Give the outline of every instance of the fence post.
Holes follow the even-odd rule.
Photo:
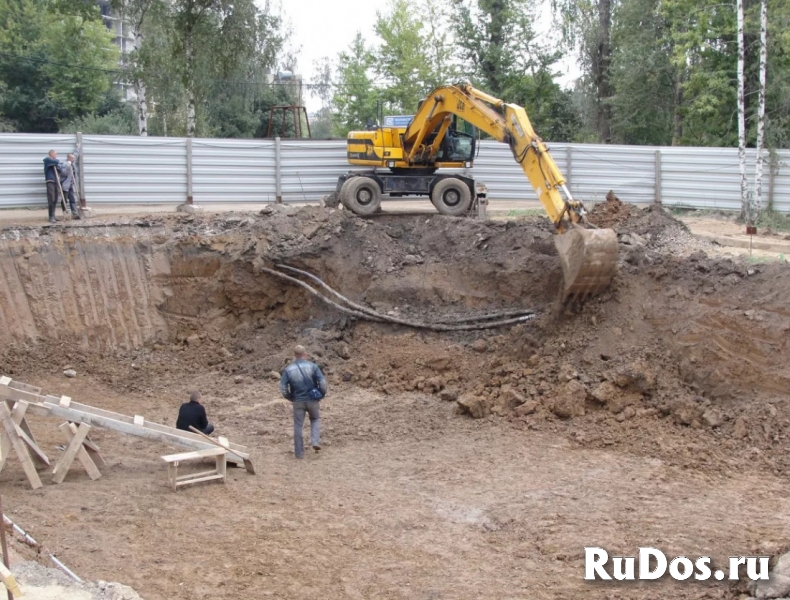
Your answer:
[[[192,138],[188,137],[186,140],[186,159],[187,181],[187,195],[186,204],[193,205],[193,191],[192,168]]]
[[[282,166],[281,143],[281,139],[278,135],[275,139],[275,175],[276,197],[276,203],[281,204],[282,202]]]
[[[772,149],[769,152],[769,174],[768,195],[767,208],[769,212],[773,211],[775,186],[775,178],[778,173],[780,166],[780,162],[776,151]]]
[[[191,214],[202,212],[204,208],[193,204],[193,187],[192,150],[193,138],[187,136],[186,141],[186,199],[185,203],[178,206],[177,209],[178,212],[184,212]]]
[[[569,143],[566,147],[566,181],[569,188],[571,188],[572,176],[572,147]]]
[[[655,151],[655,177],[654,190],[655,194],[654,201],[657,204],[662,205],[662,192],[661,163],[661,153],[660,149]]]
[[[80,211],[83,218],[89,218],[92,214],[91,210],[87,207],[85,195],[84,157],[83,136],[82,132],[77,132],[76,139],[76,143],[79,150],[77,161],[78,180],[77,182],[79,199],[78,197]]]

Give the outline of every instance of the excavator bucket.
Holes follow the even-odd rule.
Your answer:
[[[559,254],[564,276],[563,300],[570,298],[584,299],[599,294],[607,288],[615,274],[618,257],[618,245],[616,232],[611,229],[587,229],[576,226],[564,233],[555,236],[555,245]]]

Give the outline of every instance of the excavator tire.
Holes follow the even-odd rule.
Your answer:
[[[340,200],[346,208],[358,215],[367,216],[376,213],[380,208],[382,196],[381,195],[381,190],[377,182],[367,177],[361,176],[349,178],[340,189]]]
[[[464,216],[468,211],[472,202],[472,195],[470,190],[466,184],[458,179],[450,177],[443,179],[436,183],[431,193],[431,200],[434,205],[441,214],[449,216]]]
[[[611,229],[587,229],[577,226],[555,237],[555,245],[559,254],[564,276],[563,301],[576,298],[583,300],[601,293],[609,286],[616,272],[618,256],[618,245],[616,232]]]

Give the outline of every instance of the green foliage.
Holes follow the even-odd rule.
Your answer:
[[[96,110],[103,96],[111,86],[113,73],[117,70],[118,52],[97,11],[89,11],[78,5],[71,5],[67,13],[58,12],[62,3],[51,0],[0,0],[0,79],[5,87],[0,112],[16,125],[17,131],[36,132],[54,132],[58,130],[57,121],[86,115]]]
[[[369,119],[376,120],[378,92],[374,85],[371,73],[375,60],[374,55],[369,49],[360,32],[356,36],[348,51],[340,52],[337,81],[332,102],[335,110],[333,117],[335,135],[345,137],[349,131],[363,129],[367,123]]]
[[[425,33],[422,21],[417,18],[420,12],[411,0],[391,0],[388,13],[377,13],[375,32],[381,38],[382,43],[375,59],[374,68],[384,83],[383,96],[393,112],[410,113],[415,111],[419,102],[430,90],[425,86],[430,74],[426,50]]]

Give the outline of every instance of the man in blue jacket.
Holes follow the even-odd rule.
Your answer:
[[[325,378],[320,368],[314,363],[308,360],[305,346],[298,345],[295,349],[295,361],[286,367],[281,376],[280,389],[282,396],[293,403],[294,435],[294,447],[296,459],[301,459],[304,455],[304,445],[302,431],[306,413],[310,415],[311,445],[317,454],[320,450],[320,417],[319,400],[313,398],[312,390],[319,389],[322,397],[326,394],[327,386]]]

